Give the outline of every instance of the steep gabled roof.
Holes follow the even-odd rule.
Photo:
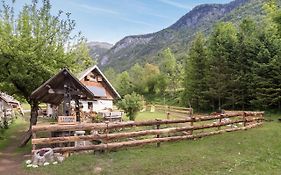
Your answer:
[[[63,91],[64,89],[64,84],[67,83],[72,89],[79,90],[88,99],[94,99],[94,94],[84,85],[73,75],[70,73],[68,69],[64,68],[57,74],[52,77],[35,90],[34,90],[30,96],[31,99],[42,102],[57,105],[61,103],[63,101],[64,95],[62,94],[49,93],[49,89],[51,88],[55,90],[58,90]]]
[[[83,80],[85,77],[86,76],[91,72],[94,70],[98,70],[96,71],[102,76],[105,81],[105,82],[116,96],[119,98],[121,98],[121,96],[119,94],[109,81],[98,67],[99,66],[95,65],[91,67],[80,73],[78,76],[79,81]]]

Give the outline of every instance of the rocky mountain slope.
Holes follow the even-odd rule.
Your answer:
[[[159,62],[159,57],[157,61],[157,54],[169,46],[177,55],[181,55],[185,54],[191,41],[198,31],[208,34],[216,23],[220,21],[229,21],[238,22],[248,16],[258,18],[262,13],[262,7],[264,0],[235,0],[227,4],[206,4],[197,6],[172,25],[158,32],[144,35],[127,36],[118,42],[110,49],[101,56],[99,63],[102,68],[112,67],[118,71],[122,71],[130,68],[133,64],[138,63],[150,62],[155,63]]]
[[[101,56],[103,56],[107,51],[113,47],[113,45],[109,43],[103,42],[91,42],[87,43],[87,45],[88,46],[91,57],[96,60],[100,60]]]

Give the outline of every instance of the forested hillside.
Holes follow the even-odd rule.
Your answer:
[[[146,62],[158,64],[163,59],[158,57],[159,53],[169,47],[173,53],[175,53],[177,60],[181,60],[186,53],[189,47],[191,42],[196,35],[197,32],[201,32],[207,35],[211,32],[214,25],[220,21],[227,22],[232,22],[238,25],[244,18],[249,17],[256,21],[260,21],[260,20],[264,14],[262,7],[267,0],[235,0],[228,4],[212,4],[200,5],[196,7],[177,21],[177,22],[165,29],[158,32],[145,35],[128,36],[118,42],[107,52],[103,55],[100,64],[103,68],[113,67],[117,72],[123,71],[128,69],[136,63],[145,64]],[[281,1],[278,0],[279,4]]]
[[[116,86],[122,95],[134,91],[149,97],[155,95],[165,101],[165,96],[173,99],[173,103],[180,104],[186,106],[191,106],[197,110],[238,109],[280,109],[281,107],[281,21],[281,14],[277,4],[273,2],[263,5],[263,10],[259,13],[265,13],[264,17],[257,21],[256,18],[245,18],[240,20],[240,22],[221,22],[215,25],[209,36],[199,32],[191,43],[191,47],[182,60],[177,60],[175,55],[171,49],[166,49],[157,56],[160,58],[158,65],[147,63],[144,65],[136,64],[127,71],[122,72],[116,77],[116,73],[113,68],[107,69],[106,74]]]

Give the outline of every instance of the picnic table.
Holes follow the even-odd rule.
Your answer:
[[[123,112],[119,111],[113,111],[104,110],[97,112],[102,115],[102,116],[105,121],[114,122],[116,121],[121,122],[122,120],[122,116]]]

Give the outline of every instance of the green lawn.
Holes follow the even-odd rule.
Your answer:
[[[29,104],[27,103],[22,103],[21,105],[24,110],[30,110],[31,108]]]
[[[27,122],[21,117],[18,117],[18,118],[14,120],[12,124],[10,125],[8,129],[0,129],[0,151],[6,147],[6,146],[10,144],[11,137],[17,137],[16,133],[17,134],[19,130],[25,129],[27,125],[26,126]]]
[[[12,124],[10,125],[8,129],[0,129],[0,155],[2,150],[3,150],[9,146],[14,144],[18,144],[16,146],[20,143],[11,143],[12,140],[20,140],[20,138],[22,135],[27,129],[29,125],[29,123],[22,117],[18,117],[18,118],[14,120]],[[30,152],[31,148],[31,143],[29,142],[26,147],[16,149],[16,152],[20,153],[23,152]]]
[[[270,122],[266,122],[262,127],[219,135],[204,138],[193,141],[184,141],[172,143],[163,143],[159,149],[155,145],[149,145],[144,147],[132,148],[125,150],[119,150],[115,152],[103,153],[94,155],[93,153],[76,155],[70,156],[62,165],[53,165],[46,167],[41,167],[37,169],[26,169],[27,172],[33,174],[59,175],[66,174],[70,175],[81,174],[99,174],[122,175],[130,174],[143,175],[152,174],[156,175],[175,174],[179,175],[188,174],[253,174],[280,174],[281,170],[281,124],[275,119],[279,116],[270,116],[276,120]]]
[[[22,103],[21,105],[24,110],[30,110],[31,108],[30,104],[26,103]],[[39,107],[43,108],[41,109],[46,109],[47,107],[47,106],[45,103],[41,103],[40,105],[39,103]]]
[[[144,121],[158,119],[167,119],[167,116],[165,112],[157,111],[153,112],[147,111],[143,112],[139,112],[136,117],[136,121]],[[123,119],[124,121],[128,121],[129,120],[128,117],[127,118],[124,114]],[[171,119],[173,119],[178,118],[174,115],[171,115],[170,118]]]

